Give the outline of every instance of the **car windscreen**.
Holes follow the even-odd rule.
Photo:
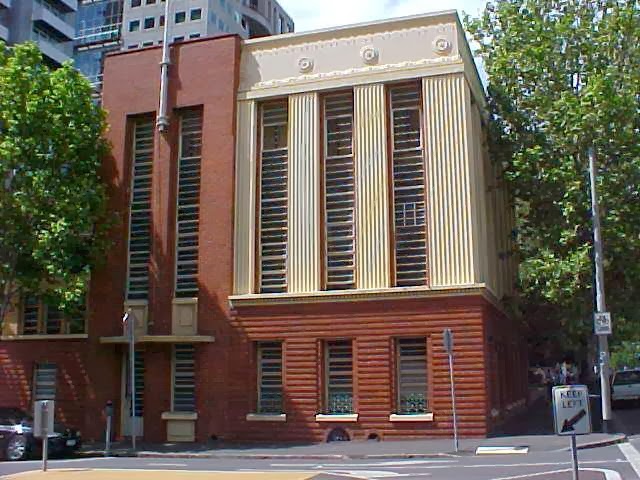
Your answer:
[[[625,385],[636,384],[636,383],[640,384],[640,371],[629,371],[625,372],[621,372],[617,373],[614,380],[614,385]]]

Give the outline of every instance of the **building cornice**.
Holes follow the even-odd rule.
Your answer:
[[[468,284],[454,287],[401,287],[381,289],[361,290],[323,291],[304,293],[247,294],[243,295],[233,295],[228,298],[231,308],[237,308],[259,306],[309,304],[345,302],[379,301],[403,299],[415,299],[440,298],[466,296],[481,296],[501,310],[500,303],[484,283]]]

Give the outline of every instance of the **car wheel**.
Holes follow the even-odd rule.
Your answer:
[[[24,460],[27,458],[27,439],[22,435],[14,435],[9,441],[6,448],[6,458],[11,461],[15,461]]]

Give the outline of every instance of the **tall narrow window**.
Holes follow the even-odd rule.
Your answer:
[[[326,269],[326,286],[327,290],[348,289],[355,287],[354,269],[355,265],[354,234],[354,218],[355,196],[353,145],[353,92],[325,96],[324,103],[325,135],[324,145],[325,207]]]
[[[288,174],[287,170],[288,158],[288,107],[287,100],[263,104],[261,111],[261,130],[260,209],[260,292],[267,293],[286,292],[287,288],[286,263],[287,255],[288,220],[287,183]]]
[[[199,109],[182,112],[180,120],[180,140],[178,170],[178,177],[176,243],[176,278],[175,293],[176,297],[192,297],[198,294],[199,205],[200,189],[200,178],[202,135],[202,113]]]
[[[279,342],[259,342],[257,347],[258,365],[258,413],[271,414],[279,414],[283,412],[282,373],[282,344]]]
[[[39,333],[39,326],[40,304],[38,298],[34,296],[26,296],[24,300],[22,315],[22,334],[26,335],[37,334]]]
[[[173,411],[178,412],[195,412],[195,347],[191,344],[175,344],[174,349],[173,376],[172,395],[173,393]]]
[[[131,198],[130,203],[129,248],[127,287],[127,299],[144,299],[148,298],[149,278],[149,266],[151,239],[150,231],[151,223],[151,197],[152,175],[153,145],[154,126],[152,119],[140,119],[135,122],[134,134]]]
[[[53,306],[47,305],[46,307],[45,326],[45,330],[46,334],[59,334],[63,332],[61,332],[63,321],[63,313],[57,308]]]
[[[36,365],[34,375],[34,400],[55,400],[56,392],[56,380],[57,368],[54,363],[40,363]]]
[[[126,381],[125,390],[126,397],[128,401],[128,410],[130,416],[143,417],[144,411],[144,399],[145,359],[145,351],[137,347],[135,351],[134,365],[135,375],[134,374],[135,396],[135,415],[132,415],[130,369],[129,367],[128,369],[130,358],[128,354],[127,356]]]
[[[353,413],[353,392],[352,369],[352,345],[351,341],[330,341],[326,343],[325,355],[326,409],[328,414],[340,414]]]
[[[397,339],[397,369],[398,413],[403,414],[421,414],[427,412],[427,379],[426,338]]]
[[[417,286],[426,284],[426,232],[425,209],[425,172],[421,122],[422,111],[420,89],[418,84],[391,87],[390,94],[392,133],[393,181],[394,207],[395,272],[396,286]]]

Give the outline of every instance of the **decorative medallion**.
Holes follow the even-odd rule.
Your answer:
[[[298,68],[301,73],[308,73],[312,71],[314,66],[313,60],[307,57],[303,57],[298,60]]]
[[[451,42],[447,39],[443,37],[437,37],[433,42],[433,48],[434,52],[440,55],[446,55],[450,53],[452,48]]]
[[[379,53],[377,49],[371,45],[366,45],[360,50],[360,54],[365,64],[369,65],[373,65],[378,63]]]

